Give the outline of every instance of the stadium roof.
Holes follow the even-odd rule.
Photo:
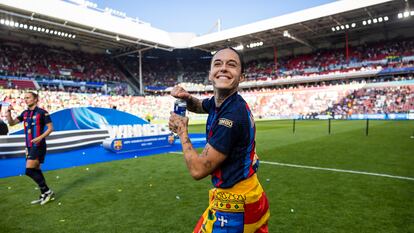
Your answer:
[[[409,8],[410,0],[350,0],[338,1],[320,6],[221,31],[199,36],[192,33],[170,33],[153,27],[148,23],[129,18],[112,11],[98,9],[87,1],[81,0],[44,0],[40,1],[26,0],[0,0],[0,27],[9,26],[9,30],[1,30],[0,36],[4,37],[16,35],[30,37],[59,40],[65,43],[72,43],[95,48],[103,51],[108,49],[123,54],[154,48],[169,50],[177,48],[197,48],[207,51],[211,51],[224,46],[242,46],[247,49],[252,50],[262,47],[298,43],[310,47],[329,37],[333,37],[346,31],[364,34],[372,33],[377,28],[395,27],[395,23],[398,19],[397,14]]]
[[[410,1],[406,0],[396,0],[392,1],[386,0],[344,0],[323,5],[253,23],[246,25],[225,30],[194,38],[191,42],[189,46],[201,49],[208,51],[212,51],[225,46],[238,46],[243,45],[244,49],[253,49],[266,46],[277,46],[295,43],[299,43],[305,46],[313,48],[322,42],[331,41],[340,36],[342,41],[344,41],[344,31],[354,35],[354,38],[362,38],[368,34],[385,33],[405,28],[408,29],[412,28],[412,20],[414,17],[404,18],[406,24],[399,18],[398,14],[406,11],[410,12]],[[406,21],[410,21],[411,25],[407,25]]]

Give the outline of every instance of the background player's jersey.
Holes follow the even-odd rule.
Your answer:
[[[236,93],[226,99],[218,109],[215,104],[214,97],[203,100],[202,105],[205,111],[209,114],[206,127],[206,141],[214,148],[227,156],[219,168],[212,173],[212,182],[215,187],[228,188],[241,181],[253,175],[256,171],[258,167],[258,162],[255,150],[255,126],[253,116],[245,100]]]
[[[31,140],[37,137],[38,137],[44,132],[46,124],[50,123],[52,122],[50,116],[47,111],[41,108],[37,107],[33,110],[34,111],[28,109],[22,112],[20,116],[17,117],[18,120],[24,124],[24,131],[25,135],[26,147],[35,147],[46,146],[46,142],[44,138],[38,143],[32,143]]]

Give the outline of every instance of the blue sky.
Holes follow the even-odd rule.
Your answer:
[[[137,17],[141,20],[151,23],[152,26],[158,28],[171,32],[193,32],[197,34],[205,34],[213,27],[217,19],[221,19],[222,29],[226,29],[281,15],[292,12],[333,2],[335,0],[88,0],[97,4],[99,8],[103,9],[107,7],[120,11],[125,12],[128,16],[133,18]]]

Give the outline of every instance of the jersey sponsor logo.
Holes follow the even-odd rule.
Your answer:
[[[222,125],[228,128],[232,128],[233,126],[233,121],[230,120],[225,118],[220,118],[218,124],[218,125]]]

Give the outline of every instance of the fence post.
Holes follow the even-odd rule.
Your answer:
[[[331,118],[329,118],[328,121],[328,133],[330,136],[331,132]]]
[[[293,134],[295,134],[295,129],[296,119],[293,119]]]
[[[368,136],[369,130],[369,119],[367,119],[366,122],[366,131],[365,134],[366,132],[366,136]]]

